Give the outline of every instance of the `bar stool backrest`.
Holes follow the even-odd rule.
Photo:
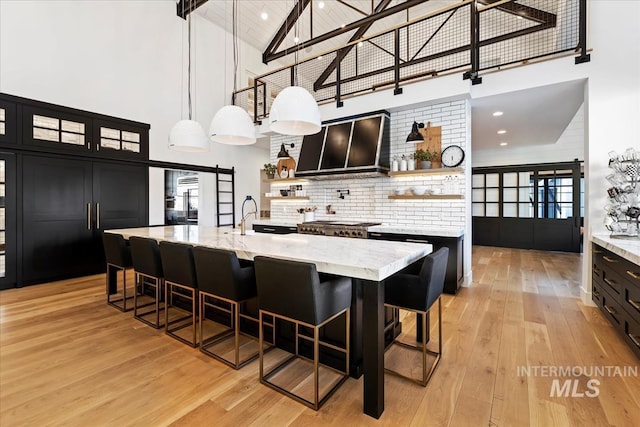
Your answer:
[[[129,240],[134,270],[139,273],[154,277],[160,278],[164,276],[158,242],[154,239],[131,236]]]
[[[322,291],[315,264],[309,263],[297,262],[259,256],[254,259],[258,297],[258,305],[260,309],[264,310],[314,325],[319,323],[319,311],[317,306],[318,294]]]
[[[435,252],[425,257],[424,262],[419,274],[421,283],[427,284],[421,290],[425,293],[417,298],[421,301],[425,301],[426,311],[436,301],[443,291],[447,265],[449,249],[446,247],[442,247]]]
[[[109,233],[103,233],[102,237],[106,262],[106,263],[111,264],[125,268],[132,266],[132,261],[130,249],[126,241],[122,235]]]
[[[193,249],[197,279],[199,290],[206,292],[228,299],[235,301],[243,301],[256,295],[256,289],[254,271],[253,267],[241,267],[236,252],[227,250],[203,247],[196,247]]]
[[[159,244],[165,281],[171,282],[190,287],[197,288],[197,282],[193,254],[193,246],[185,244],[164,241]]]

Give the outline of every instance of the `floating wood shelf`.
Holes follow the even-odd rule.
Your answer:
[[[462,199],[464,195],[460,194],[436,194],[430,195],[424,194],[426,195],[389,195],[388,198],[391,199]]]
[[[308,180],[303,178],[281,178],[277,179],[275,178],[273,179],[263,179],[262,182],[272,184],[287,183],[291,183],[295,182],[304,183],[308,182]]]
[[[458,167],[453,168],[448,168],[426,169],[421,169],[409,171],[389,171],[388,174],[390,177],[407,176],[433,175],[442,175],[463,173],[465,169]]]
[[[309,200],[309,197],[307,196],[275,196],[273,197],[265,197],[266,199],[271,200]]]

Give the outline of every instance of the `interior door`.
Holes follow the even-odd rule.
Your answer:
[[[93,236],[92,187],[92,164],[88,161],[39,156],[24,156],[22,166],[23,193],[22,240],[22,277],[24,285],[61,278],[78,276],[95,273],[95,266],[92,262],[94,250]]]
[[[0,152],[0,289],[4,289],[15,287],[17,283],[17,276],[16,217],[17,213],[16,190],[16,160],[14,154]]]

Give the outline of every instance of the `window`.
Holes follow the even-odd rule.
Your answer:
[[[140,153],[140,133],[126,131],[105,127],[100,127],[100,146],[103,148]]]
[[[5,109],[1,108],[0,109],[0,135],[5,135],[6,133],[6,113]]]
[[[39,140],[84,146],[85,142],[85,124],[83,123],[34,114],[33,117],[33,138]]]

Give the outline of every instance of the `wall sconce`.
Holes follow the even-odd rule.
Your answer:
[[[284,144],[281,144],[281,148],[279,154],[278,152],[277,158],[289,158],[290,156],[288,152],[285,148]],[[294,143],[291,143],[289,147],[294,148]]]
[[[408,136],[406,140],[407,143],[419,143],[424,141],[423,136],[419,133],[418,129],[419,127],[423,128],[424,124],[423,123],[419,124],[418,123],[414,121],[411,131]]]

